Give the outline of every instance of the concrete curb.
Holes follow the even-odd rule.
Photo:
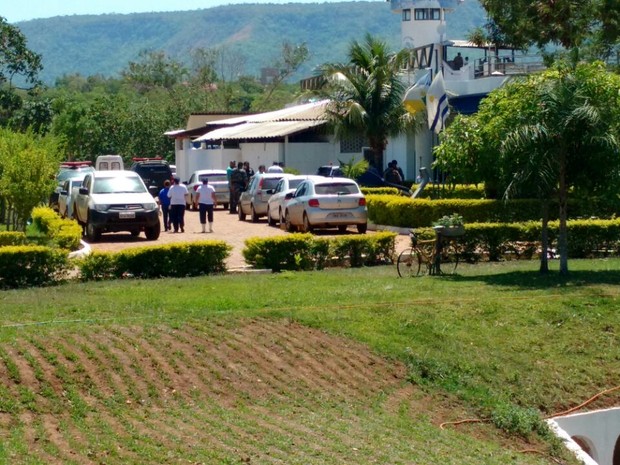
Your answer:
[[[80,242],[81,248],[75,251],[69,253],[69,255],[68,255],[70,259],[78,258],[82,258],[86,256],[91,254],[92,252],[90,245],[82,240],[80,240]]]

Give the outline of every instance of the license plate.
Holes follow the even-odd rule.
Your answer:
[[[129,211],[125,211],[123,212],[119,212],[119,218],[122,219],[134,219],[135,217],[135,212]]]
[[[351,216],[351,214],[349,213],[332,213],[329,215],[333,218],[345,218]]]

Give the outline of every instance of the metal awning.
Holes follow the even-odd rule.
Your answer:
[[[257,123],[246,123],[235,126],[218,129],[207,133],[195,139],[194,142],[207,141],[236,140],[245,139],[263,139],[283,137],[325,124],[325,120],[316,120],[312,121],[277,121]]]

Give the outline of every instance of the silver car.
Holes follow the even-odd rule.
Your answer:
[[[366,200],[357,183],[351,179],[339,177],[318,179],[313,178],[305,180],[299,185],[294,193],[284,196],[287,200],[284,217],[287,231],[301,230],[303,232],[309,232],[316,228],[325,228],[336,227],[344,233],[349,225],[355,225],[360,235],[367,232],[367,213]]]
[[[273,193],[279,181],[283,178],[288,177],[293,177],[293,174],[283,173],[256,173],[250,180],[247,188],[240,196],[238,208],[238,216],[240,221],[245,221],[246,215],[250,215],[252,222],[257,222],[260,217],[267,215],[267,209],[268,201]]]
[[[70,178],[64,181],[63,185],[59,194],[58,201],[58,212],[61,217],[73,219],[73,203],[78,191],[82,184],[84,176],[77,178]]]
[[[196,211],[198,208],[196,197],[196,192],[198,188],[206,177],[209,181],[209,185],[214,186],[217,204],[223,206],[224,210],[228,210],[230,192],[229,194],[229,184],[226,172],[225,170],[210,169],[212,170],[201,170],[195,171],[187,182],[187,187],[190,194],[190,204],[188,208],[193,207]]]
[[[296,176],[281,178],[269,199],[267,207],[267,218],[269,226],[274,226],[278,224],[284,225],[284,207],[286,203],[285,195],[293,193],[302,181],[315,177],[322,180],[321,176],[298,175]]]

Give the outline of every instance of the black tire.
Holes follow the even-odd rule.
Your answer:
[[[425,274],[427,268],[425,263],[424,263],[420,254],[415,248],[408,248],[400,253],[397,260],[397,270],[400,277],[411,277]]]
[[[444,244],[439,262],[441,270],[441,274],[455,274],[458,264],[460,260],[461,253],[461,249],[460,245],[457,240],[452,240]]]
[[[160,237],[161,227],[159,223],[158,223],[154,225],[154,226],[145,228],[145,235],[147,240],[156,240]]]
[[[357,225],[357,229],[359,234],[365,234],[367,231],[367,223],[362,223],[364,224],[359,224]]]
[[[339,225],[338,227],[338,231],[341,233],[345,233],[347,231],[347,227],[349,227],[346,225]]]
[[[313,228],[309,221],[309,220],[306,213],[304,213],[303,218],[302,232],[307,233],[308,233],[312,232]]]
[[[130,233],[132,237],[138,237],[140,233],[140,230],[138,229],[133,229],[135,230],[131,230]]]
[[[294,232],[295,228],[291,222],[290,217],[288,210],[285,213],[285,220],[284,222],[286,231],[290,232]]]
[[[94,226],[91,222],[87,221],[85,230],[87,239],[91,242],[95,242],[99,241],[101,237],[101,233],[99,229]]]
[[[250,207],[251,215],[250,214],[252,223],[256,223],[259,221],[259,217],[256,212],[253,204],[252,203]]]
[[[272,218],[270,209],[268,207],[267,212],[267,219],[268,225],[273,227],[274,226],[276,225],[276,221]]]
[[[239,221],[245,221],[246,217],[245,212],[244,214],[242,208],[240,204],[237,205],[238,213],[238,217]]]

